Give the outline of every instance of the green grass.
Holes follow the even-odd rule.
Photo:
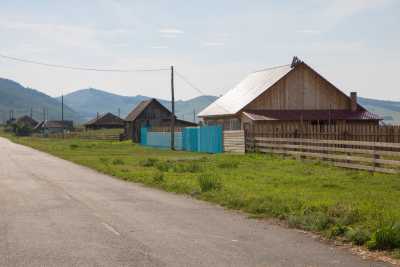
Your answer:
[[[239,155],[225,154],[214,155],[154,149],[133,144],[129,142],[91,141],[72,139],[45,139],[30,137],[8,137],[14,141],[80,164],[84,165],[127,181],[137,182],[172,192],[191,195],[197,198],[219,204],[231,209],[242,210],[254,217],[277,218],[287,221],[289,226],[317,232],[329,238],[339,238],[360,245],[367,245],[372,249],[394,249],[400,246],[400,231],[398,225],[400,221],[400,177],[395,175],[365,172],[338,168],[317,161],[302,161],[270,155],[256,154]]]

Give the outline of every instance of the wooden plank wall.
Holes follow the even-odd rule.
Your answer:
[[[224,152],[230,152],[244,154],[245,152],[245,135],[243,130],[232,130],[228,131],[223,131]]]

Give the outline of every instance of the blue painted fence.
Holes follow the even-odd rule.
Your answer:
[[[206,126],[202,127],[190,127],[184,128],[182,132],[175,132],[175,149],[179,150],[183,150],[196,152],[215,153],[219,153],[223,152],[223,132],[221,126]],[[170,132],[152,132],[147,128],[141,128],[141,144],[154,147],[169,148],[170,146],[171,135]]]
[[[162,148],[169,148],[171,143],[171,133],[169,132],[153,132],[151,131],[147,128],[141,128],[141,134],[140,139],[141,137],[140,143],[143,145]],[[175,145],[175,149],[180,150],[182,150],[182,133],[180,132],[176,132],[174,137]]]

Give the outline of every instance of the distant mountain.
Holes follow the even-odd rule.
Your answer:
[[[31,109],[32,111],[33,118],[38,121],[43,120],[43,109],[47,110],[49,118],[54,120],[61,119],[61,105],[57,100],[45,94],[33,89],[23,87],[22,85],[12,80],[0,78],[0,122],[3,122],[8,119],[10,115],[10,111],[13,111],[15,119],[23,115],[30,115]],[[77,113],[67,106],[64,107],[64,118],[76,121],[79,121],[80,117],[78,113]]]
[[[359,97],[358,100],[360,104],[368,110],[379,115],[384,119],[384,123],[390,124],[394,124],[399,125],[400,123],[400,101],[395,101],[379,100]]]
[[[64,103],[76,111],[80,113],[85,120],[88,120],[96,116],[97,112],[101,113],[110,112],[118,115],[118,109],[120,109],[121,117],[124,117],[140,102],[151,97],[138,95],[136,96],[123,96],[96,89],[90,88],[88,89],[84,89],[73,92],[64,96]],[[177,116],[182,119],[193,121],[193,112],[197,113],[218,98],[214,96],[200,96],[189,100],[179,100],[175,102],[175,108]],[[162,99],[158,99],[163,105],[170,109],[171,105],[170,101]],[[60,101],[60,97],[57,99]]]
[[[147,96],[123,96],[96,89],[82,89],[64,96],[65,109],[64,110],[64,118],[73,120],[77,123],[82,123],[96,116],[97,111],[100,113],[111,112],[117,115],[119,108],[123,118],[141,101],[151,98]],[[61,119],[61,97],[53,98],[36,90],[24,87],[20,84],[14,81],[0,78],[0,123],[8,119],[10,111],[14,110],[14,117],[18,117],[24,115],[29,115],[32,107],[33,117],[37,120],[42,120],[43,116],[43,108],[48,109],[49,119]],[[386,124],[400,124],[400,101],[393,101],[379,100],[360,97],[358,99],[360,104],[370,111],[382,116]],[[180,100],[176,101],[176,113],[178,117],[189,121],[193,121],[193,113],[197,114],[203,109],[219,97],[214,96],[201,96],[186,100]],[[158,99],[163,105],[170,109],[171,104],[169,100]]]

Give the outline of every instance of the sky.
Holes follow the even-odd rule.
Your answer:
[[[152,69],[169,68],[172,64],[178,73],[182,75],[199,90],[195,90],[184,82],[179,76],[175,77],[176,99],[189,99],[201,94],[222,95],[248,74],[256,70],[279,65],[290,64],[293,56],[299,57],[348,95],[352,90],[365,97],[400,101],[400,87],[398,81],[400,66],[400,0],[285,0],[277,1],[261,0],[90,0],[48,1],[0,0],[0,54],[54,64],[69,65],[79,67],[130,69]],[[20,63],[0,58],[0,77],[11,79],[52,96],[57,96],[85,88],[96,88],[123,95],[143,95],[161,98],[170,98],[170,74],[168,70],[161,71],[120,73],[67,70]]]

